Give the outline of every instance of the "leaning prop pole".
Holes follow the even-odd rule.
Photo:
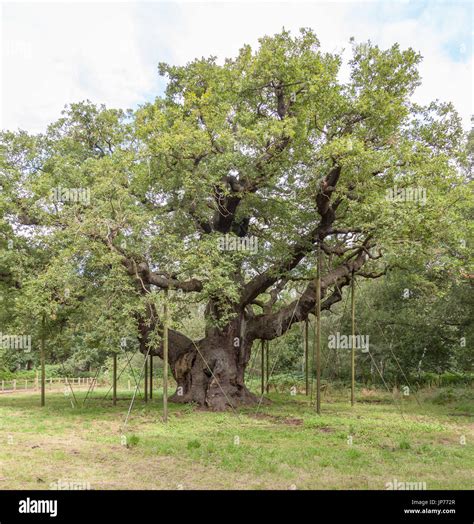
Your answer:
[[[42,321],[41,346],[40,356],[41,362],[41,407],[45,407],[45,391],[46,387],[45,368],[45,325],[46,321],[45,319],[45,315],[43,312]]]
[[[355,292],[355,276],[353,272],[352,276],[351,289],[351,318],[352,330],[351,353],[351,406],[354,406],[355,402]]]
[[[318,242],[317,253],[317,262],[316,285],[316,307],[315,311],[316,319],[315,341],[316,351],[316,410],[319,415],[321,412],[321,273],[321,262],[320,247]]]
[[[169,321],[168,317],[169,313],[168,309],[168,289],[165,289],[164,316],[163,337],[163,421],[166,423],[168,419],[168,327]]]
[[[265,391],[265,342],[262,338],[261,343],[261,395],[263,395]]]

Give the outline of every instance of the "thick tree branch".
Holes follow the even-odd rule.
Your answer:
[[[249,323],[248,327],[250,336],[263,339],[270,340],[279,337],[295,323],[306,319],[310,313],[314,311],[315,305],[315,282],[314,280],[308,284],[300,298],[283,307],[279,311],[255,316]],[[364,250],[360,250],[356,258],[345,262],[325,275],[321,279],[321,296],[324,300],[330,286],[335,285],[336,287],[335,291],[322,302],[321,309],[329,309],[332,305],[340,300],[342,296],[341,289],[350,283],[352,277],[364,264],[368,258]]]

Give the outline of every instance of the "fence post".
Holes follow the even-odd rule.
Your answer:
[[[153,395],[153,357],[150,353],[149,360],[149,369],[150,373],[149,380],[149,396],[150,400],[152,399]]]
[[[42,321],[41,342],[40,351],[41,373],[41,397],[40,404],[42,407],[45,406],[46,379],[45,364],[45,353],[46,331],[46,318],[43,312]],[[36,372],[36,390],[38,386],[38,372]]]
[[[351,406],[354,406],[355,402],[355,341],[354,343],[355,337],[355,275],[353,270],[352,274],[351,291],[351,324],[352,332],[351,355]]]
[[[318,241],[316,267],[317,265],[316,278],[316,290],[315,329],[315,346],[316,368],[316,411],[319,415],[321,412],[321,337],[321,260],[320,241]]]
[[[13,388],[15,392],[16,390],[16,380],[13,380]]]
[[[268,394],[270,390],[269,380],[270,376],[270,367],[269,348],[269,340],[266,340],[266,393]]]
[[[168,417],[168,342],[169,344],[168,335],[169,314],[168,301],[168,289],[165,289],[164,315],[163,336],[163,419],[164,423],[167,423]]]
[[[115,406],[117,402],[117,355],[115,352],[113,355],[113,378],[112,376],[113,384],[113,405]]]
[[[305,329],[304,343],[305,375],[305,393],[307,397],[310,391],[309,384],[309,327],[309,322],[307,317],[305,320]]]
[[[148,355],[145,355],[144,370],[144,401],[148,403]]]

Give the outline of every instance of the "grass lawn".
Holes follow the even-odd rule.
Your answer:
[[[109,400],[101,400],[100,390],[82,407],[72,407],[71,398],[61,393],[47,393],[47,406],[40,409],[38,394],[7,394],[0,396],[0,489],[50,489],[50,484],[59,480],[89,483],[90,489],[386,489],[386,483],[396,479],[401,482],[426,482],[426,489],[472,489],[474,485],[474,435],[472,391],[440,404],[425,398],[420,406],[412,399],[402,401],[402,414],[389,395],[371,392],[358,394],[360,400],[353,409],[347,401],[347,395],[333,393],[323,401],[323,415],[317,416],[303,395],[270,394],[271,404],[234,413],[213,413],[200,410],[195,407],[171,404],[169,422],[165,426],[161,420],[161,399],[157,393],[152,402],[136,401],[125,431],[127,445],[121,437],[121,429],[128,409],[130,393],[124,394],[115,408]],[[85,393],[80,391],[76,396],[80,406]]]

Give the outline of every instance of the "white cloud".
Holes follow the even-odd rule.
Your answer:
[[[422,84],[415,93],[414,100],[424,104],[435,99],[453,102],[463,119],[465,129],[470,128],[470,117],[474,113],[473,94],[473,77],[474,67],[471,42],[465,39],[465,27],[471,27],[469,18],[465,19],[466,10],[453,3],[444,5],[445,10],[439,12],[439,17],[434,18],[431,6],[427,7],[418,17],[405,20],[386,21],[382,24],[375,24],[369,19],[364,21],[361,14],[357,21],[356,39],[370,39],[382,47],[388,47],[397,41],[402,48],[411,47],[423,56],[423,60],[419,68],[422,79]],[[443,7],[440,3],[437,8]]]
[[[418,101],[425,102],[436,98],[453,101],[460,112],[467,128],[472,111],[472,54],[468,44],[460,59],[453,58],[446,48],[464,35],[466,26],[465,9],[456,5],[440,4],[435,11],[429,8],[409,11],[412,5],[398,2],[378,4],[367,2],[291,2],[188,3],[132,3],[30,4],[3,4],[3,65],[2,69],[3,107],[2,127],[39,131],[58,116],[65,103],[89,98],[95,102],[125,109],[154,98],[161,86],[155,66],[161,61],[183,64],[196,57],[216,55],[220,58],[235,55],[244,42],[256,46],[258,37],[280,31],[282,27],[295,31],[302,27],[312,27],[317,32],[324,50],[337,51],[349,46],[349,38],[353,35],[360,41],[370,39],[386,48],[397,41],[404,47],[410,46],[422,53],[424,59],[421,69],[424,83],[415,96]]]
[[[2,128],[25,128],[32,131],[41,131],[51,121],[57,118],[66,103],[87,99],[118,107],[128,107],[141,101],[154,80],[155,71],[149,69],[138,49],[136,28],[132,5],[121,4],[116,10],[114,4],[3,4],[2,37],[2,103],[3,115]]]

